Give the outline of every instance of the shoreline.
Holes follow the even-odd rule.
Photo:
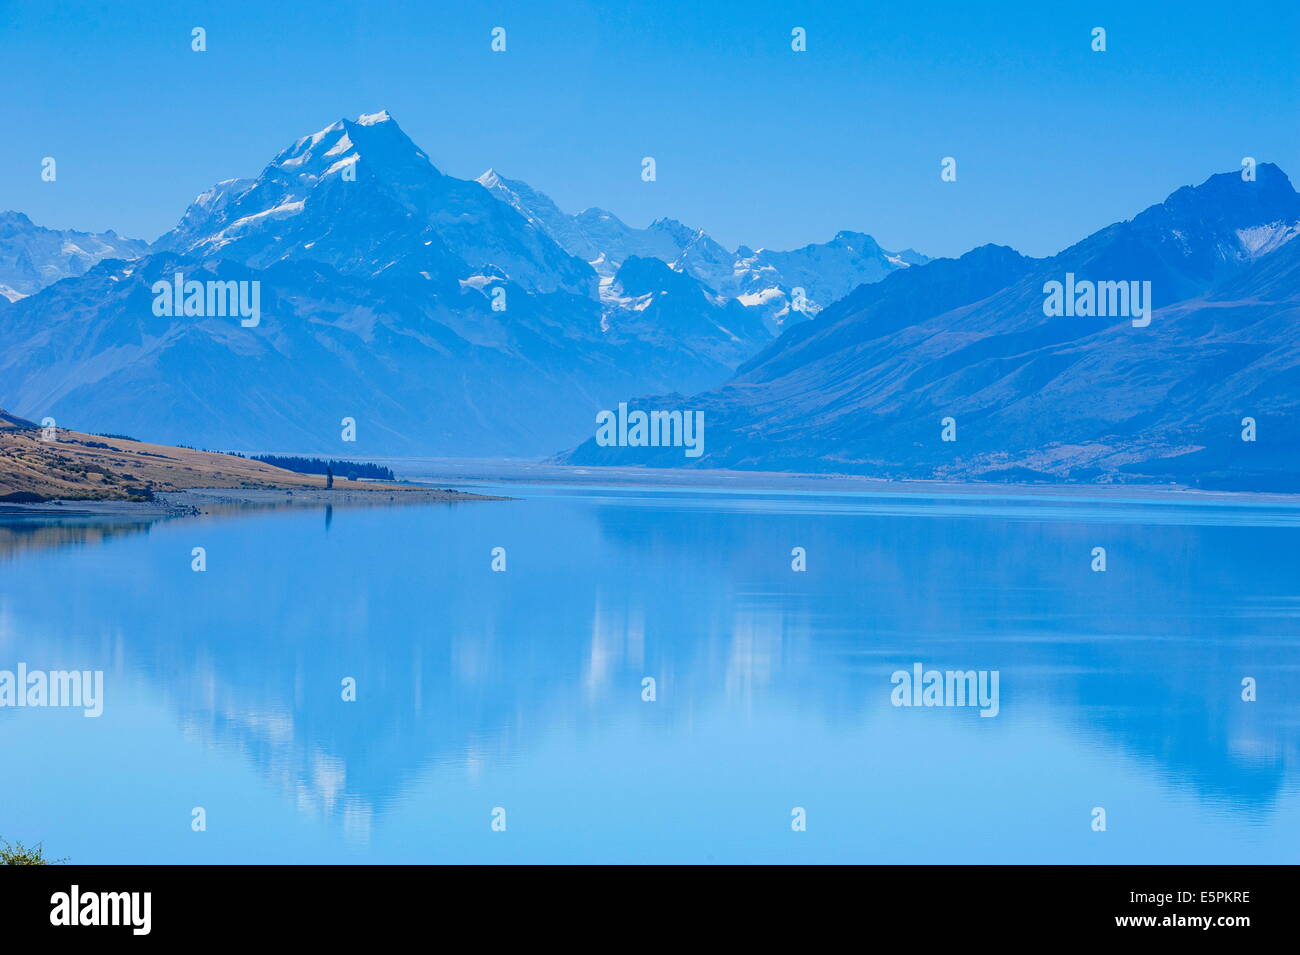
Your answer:
[[[1172,484],[1041,484],[881,478],[839,473],[782,472],[715,469],[683,469],[562,465],[547,461],[500,459],[373,458],[391,466],[403,480],[454,483],[469,487],[478,484],[522,484],[700,490],[744,492],[803,492],[873,496],[883,494],[932,497],[951,496],[1053,500],[1136,501],[1194,504],[1272,504],[1300,506],[1300,493],[1245,490],[1210,490]]]
[[[1136,502],[1194,505],[1246,506],[1271,504],[1300,507],[1300,494],[1247,491],[1211,491],[1182,486],[1129,484],[1107,485],[1050,485],[879,479],[852,475],[718,470],[690,471],[633,468],[600,468],[511,460],[442,459],[373,459],[407,466],[396,485],[363,484],[329,489],[307,486],[271,488],[194,488],[156,492],[152,501],[62,499],[30,503],[0,503],[0,520],[20,517],[162,519],[289,507],[343,506],[348,507],[519,500],[508,495],[461,490],[432,484],[609,487],[744,493],[805,493],[853,496],[945,497],[1051,501]]]
[[[390,487],[374,486],[329,489],[305,487],[285,488],[196,488],[156,493],[153,501],[93,500],[67,499],[28,503],[0,503],[0,519],[18,517],[100,518],[108,517],[163,519],[196,516],[247,509],[269,509],[289,507],[348,506],[381,506],[426,503],[451,503],[513,500],[506,496],[481,494],[446,488],[420,487],[403,484]]]

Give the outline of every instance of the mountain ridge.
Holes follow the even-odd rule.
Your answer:
[[[112,229],[99,233],[53,229],[34,224],[26,214],[10,210],[0,212],[0,299],[15,301],[65,278],[78,276],[104,258],[134,257],[146,251],[149,243],[120,236]]]
[[[492,167],[476,179],[489,192],[547,232],[564,249],[588,262],[601,277],[602,290],[627,258],[659,258],[675,270],[688,273],[718,293],[746,305],[761,308],[774,332],[785,324],[805,320],[861,284],[878,281],[891,271],[930,261],[916,250],[885,251],[866,233],[842,230],[826,243],[812,243],[788,252],[743,246],[730,252],[704,232],[670,217],[658,217],[645,229],[632,228],[612,213],[594,206],[572,215],[564,213],[547,195],[521,180],[507,179]]]
[[[704,411],[710,451],[702,458],[686,461],[677,449],[598,447],[592,439],[556,458],[565,463],[845,472],[897,478],[1145,483],[1176,482],[1223,489],[1298,490],[1300,424],[1300,249],[1300,198],[1280,168],[1260,163],[1255,183],[1228,172],[1178,190],[1127,220],[1107,226],[1051,257],[1033,260],[1003,247],[985,246],[957,259],[937,260],[858,289],[806,326],[791,327],[719,388],[692,396],[686,406]],[[1064,280],[1068,271],[1081,280],[1151,280],[1153,308],[1149,327],[1136,327],[1129,315],[1053,318],[1044,313],[1047,282]],[[1260,426],[1252,441],[1241,441],[1248,417]],[[952,419],[955,441],[943,441],[943,421]],[[647,410],[660,404],[653,396],[633,403]]]

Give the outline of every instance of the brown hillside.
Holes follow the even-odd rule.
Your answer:
[[[39,426],[0,411],[0,500],[138,500],[148,498],[152,492],[199,488],[324,488],[324,476],[300,474],[235,456],[98,436],[57,428],[54,441],[44,441]],[[391,490],[393,486],[357,481],[336,482],[350,489],[381,488]]]

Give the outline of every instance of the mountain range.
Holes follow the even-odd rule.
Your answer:
[[[670,218],[660,218],[644,229],[630,228],[610,212],[594,207],[572,216],[562,212],[550,198],[521,181],[505,179],[491,168],[477,180],[495,196],[514,208],[572,254],[587,261],[601,277],[604,289],[624,262],[633,257],[653,257],[669,263],[673,269],[692,276],[710,288],[745,305],[761,307],[774,327],[807,319],[860,285],[878,281],[894,270],[928,262],[927,257],[910,249],[899,252],[884,251],[869,234],[841,231],[831,241],[790,251],[753,250],[743,245],[731,253],[705,233]],[[801,303],[795,304],[795,289],[802,289]]]
[[[727,250],[704,232],[664,218],[638,230],[599,208],[568,215],[540,191],[490,170],[474,181],[444,175],[384,111],[337,122],[282,149],[256,178],[224,180],[197,197],[173,228],[154,242],[43,229],[16,212],[0,215],[0,405],[23,417],[168,442],[234,450],[436,456],[558,457],[564,463],[832,472],[888,478],[1034,482],[1177,483],[1203,487],[1297,490],[1300,440],[1300,196],[1278,166],[1215,175],[1043,259],[991,244],[949,260],[884,250],[866,234],[842,231],[829,242],[787,252]],[[706,426],[705,452],[695,459],[678,448],[603,446],[594,440],[596,414],[623,402],[637,409],[699,411]],[[156,292],[179,274],[184,281],[260,288],[260,318],[248,328],[232,315],[158,311]],[[1075,308],[1075,289],[1110,287],[1088,303]],[[1068,289],[1069,309],[1051,306],[1051,288]],[[341,447],[345,419],[354,422],[355,444]]]
[[[689,398],[684,406],[704,413],[708,453],[692,460],[678,448],[602,447],[592,439],[558,458],[566,463],[842,472],[882,477],[1004,481],[1177,483],[1209,488],[1300,490],[1300,247],[1300,197],[1279,167],[1262,163],[1253,182],[1236,173],[1216,174],[1197,187],[1184,187],[1127,221],[1115,223],[1049,258],[1036,259],[993,245],[888,275],[879,283],[860,287],[809,322],[793,327],[743,365],[727,383]],[[1130,315],[1051,315],[1045,305],[1050,282],[1150,282],[1152,312],[1147,325]],[[680,395],[631,401],[632,409],[683,408]]]
[[[660,391],[693,392],[712,387],[771,340],[788,319],[809,317],[840,291],[926,260],[916,253],[885,254],[867,235],[842,233],[829,243],[787,253],[726,252],[705,234],[667,219],[638,230],[597,209],[568,218],[536,189],[488,174],[473,182],[445,175],[383,111],[335,123],[284,148],[255,178],[223,180],[195,198],[174,228],[151,243],[45,230],[12,213],[0,238],[0,279],[13,289],[0,304],[0,404],[37,419],[50,416],[88,428],[232,450],[337,451],[342,418],[357,420],[355,454],[544,455],[587,435],[593,407],[608,407],[625,396]],[[179,274],[183,281],[258,283],[262,316],[256,330],[222,315],[154,315],[152,287]],[[795,287],[802,288],[800,309],[790,309]]]
[[[148,242],[120,237],[112,231],[96,234],[66,230],[55,230],[36,226],[25,214],[9,211],[0,213],[0,298],[12,302],[62,279],[81,275],[98,262],[107,258],[131,259],[147,253]]]

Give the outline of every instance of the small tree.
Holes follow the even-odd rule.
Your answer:
[[[327,465],[326,470],[326,489],[332,489],[334,480],[331,466]]]

